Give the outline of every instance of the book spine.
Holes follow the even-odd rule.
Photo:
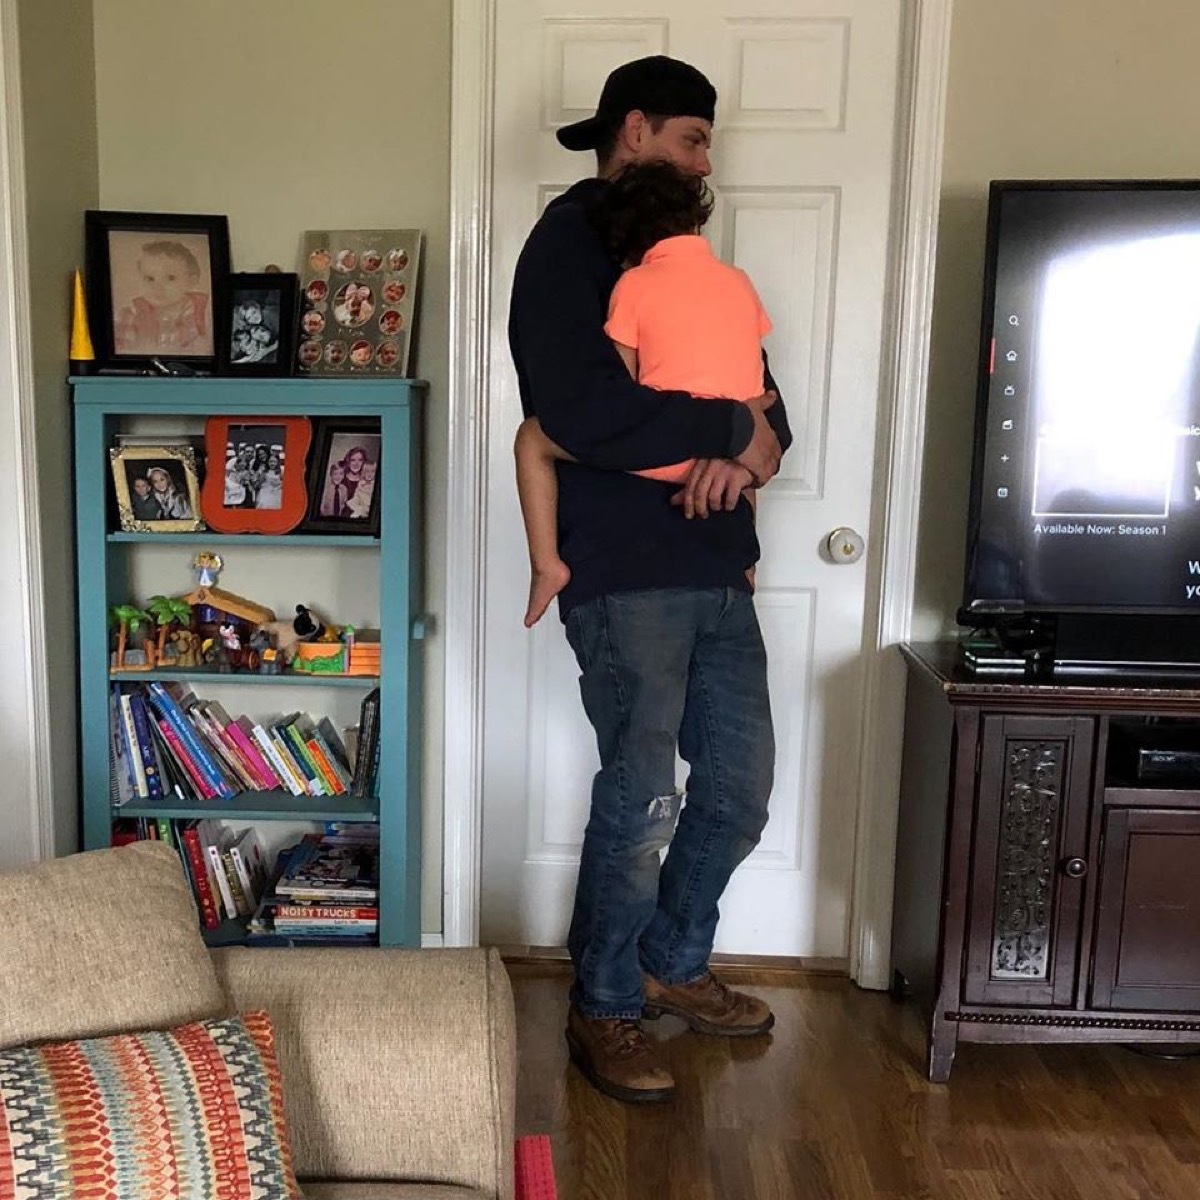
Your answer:
[[[254,906],[249,902],[243,889],[241,880],[236,870],[232,856],[231,847],[226,846],[220,853],[224,874],[229,886],[237,916],[248,916],[252,914]]]
[[[214,795],[229,797],[234,792],[210,758],[197,733],[174,698],[159,681],[151,681],[148,685],[156,702],[160,715],[166,719],[194,760],[195,764],[205,777]]]
[[[379,694],[376,688],[365,697],[361,708],[356,760],[352,791],[356,797],[366,797],[371,795],[371,786],[374,763],[374,751],[378,741],[378,716]]]
[[[291,773],[280,756],[269,734],[261,725],[256,724],[251,727],[251,735],[261,751],[271,765],[279,781],[278,786],[293,795],[304,794],[297,790],[297,785]]]
[[[347,791],[347,787],[342,781],[331,760],[326,754],[320,743],[319,734],[316,734],[305,742],[311,756],[331,789],[333,795],[342,795]]]
[[[157,721],[160,732],[177,759],[182,764],[199,796],[203,800],[215,798],[217,794],[176,733],[165,717]]]
[[[278,729],[272,726],[267,730],[267,734],[276,750],[279,759],[284,765],[295,785],[294,794],[298,796],[313,795],[307,777],[301,770],[282,735]]]
[[[296,756],[311,775],[311,780],[319,790],[316,794],[328,796],[335,794],[316,761],[309,751],[305,737],[295,722],[290,722],[282,728]]]
[[[249,868],[242,854],[240,846],[236,842],[229,849],[230,860],[248,907],[247,912],[252,914],[257,906],[258,900]]]
[[[209,864],[211,877],[215,882],[224,915],[234,919],[239,915],[229,882],[225,875],[222,859],[218,846],[206,837],[203,841]]]
[[[290,722],[276,728],[278,733],[306,783],[307,791],[316,798],[326,794],[317,772],[302,749],[303,744]]]
[[[140,752],[135,722],[132,710],[132,697],[127,693],[121,693],[120,702],[126,751],[134,774],[135,794],[142,799],[148,799],[150,794],[143,760]]]
[[[276,918],[299,920],[304,919],[334,921],[378,921],[378,907],[327,906],[315,905],[281,904],[275,907]]]
[[[250,775],[217,724],[199,705],[195,705],[188,712],[188,716],[212,750],[216,765],[228,778],[232,786],[240,790],[257,790],[257,781]]]
[[[133,722],[138,755],[141,762],[146,783],[148,799],[161,799],[164,794],[163,782],[159,763],[156,756],[144,699],[141,695],[131,693],[128,697],[128,703]]]
[[[288,729],[289,737],[311,767],[324,794],[332,796],[337,794],[335,782],[322,767],[318,757],[313,753],[311,740],[298,725],[290,725]]]
[[[280,782],[254,742],[250,740],[242,726],[236,721],[232,721],[225,728],[229,737],[235,742],[261,788],[265,790],[274,790],[280,786]]]
[[[205,928],[212,929],[218,928],[221,922],[218,907],[209,880],[206,858],[201,845],[197,824],[189,824],[181,829],[180,835],[186,850],[202,919]]]
[[[128,750],[125,741],[124,723],[120,705],[120,686],[115,684],[110,697],[111,774],[110,793],[115,787],[115,793],[112,798],[118,807],[130,801],[136,793],[133,768],[129,760]]]

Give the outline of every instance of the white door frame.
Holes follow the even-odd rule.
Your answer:
[[[864,745],[859,781],[850,949],[851,976],[864,987],[887,987],[903,703],[904,674],[895,645],[910,636],[925,420],[925,397],[941,171],[951,0],[904,0],[891,243],[876,460],[883,469],[874,504],[863,647],[867,665],[862,714]],[[450,356],[447,565],[445,637],[444,944],[473,945],[478,942],[483,785],[484,638],[488,362],[491,321],[490,284],[493,83],[496,0],[454,0],[452,52]]]
[[[17,591],[16,610],[0,612],[13,669],[5,672],[5,716],[6,801],[0,801],[0,816],[5,826],[4,860],[12,864],[51,857],[57,852],[51,740],[52,725],[46,652],[45,596],[41,538],[28,234],[17,0],[0,0],[0,462],[6,468],[0,475],[0,507],[12,516],[0,538],[0,574]]]

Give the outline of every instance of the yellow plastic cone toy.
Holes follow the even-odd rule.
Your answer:
[[[74,276],[72,314],[69,355],[72,373],[77,375],[88,374],[93,369],[95,354],[88,322],[82,278],[80,271],[76,268]]]

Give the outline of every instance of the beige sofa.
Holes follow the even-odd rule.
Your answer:
[[[189,1020],[266,1008],[275,1024],[287,1117],[298,1178],[308,1200],[511,1200],[513,1193],[515,1037],[511,987],[497,953],[480,950],[307,949],[225,949],[207,952],[201,942],[187,885],[174,853],[159,843],[143,843],[0,873],[0,965],[0,1047],[179,1024]]]

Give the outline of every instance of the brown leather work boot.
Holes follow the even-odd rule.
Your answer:
[[[718,980],[709,972],[699,979],[686,984],[665,985],[648,976],[643,979],[645,1002],[643,1017],[654,1020],[666,1012],[680,1017],[695,1031],[719,1036],[744,1037],[766,1033],[774,1024],[774,1017],[766,1003],[745,993],[734,991]]]
[[[585,1018],[575,1007],[570,1007],[566,1035],[571,1059],[590,1083],[600,1091],[616,1099],[631,1103],[646,1103],[670,1100],[674,1093],[674,1078],[662,1063],[656,1046],[645,1034],[635,1019]]]

